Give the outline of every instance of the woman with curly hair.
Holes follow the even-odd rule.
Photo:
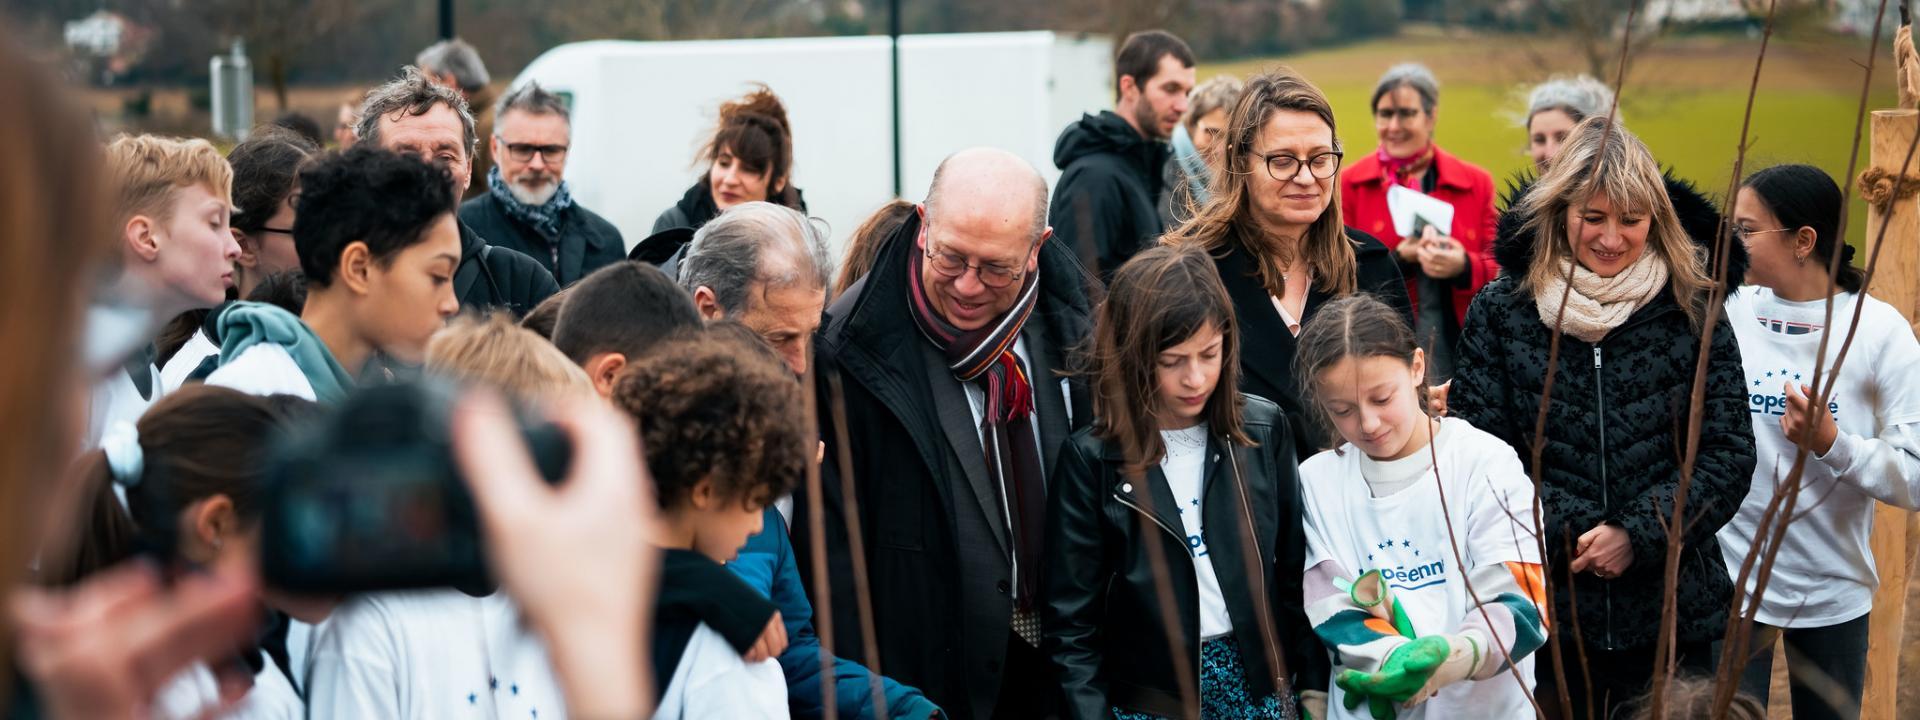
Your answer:
[[[806,207],[799,190],[790,184],[793,161],[793,139],[787,113],[779,98],[763,84],[744,96],[720,105],[718,126],[698,154],[708,165],[708,169],[674,206],[661,213],[652,230],[657,233],[670,228],[698,228],[729,207],[748,202],[768,201],[805,212]]]

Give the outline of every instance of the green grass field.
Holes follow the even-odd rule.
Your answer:
[[[1432,68],[1443,84],[1436,140],[1448,150],[1487,169],[1499,182],[1530,166],[1520,122],[1528,87],[1554,74],[1579,72],[1583,67],[1577,49],[1551,39],[1493,35],[1452,35],[1414,30],[1400,37],[1340,48],[1265,59],[1201,63],[1200,79],[1223,73],[1246,75],[1284,63],[1317,83],[1333,102],[1350,158],[1373,151],[1377,144],[1366,101],[1379,74],[1397,61],[1420,61]],[[1726,192],[1739,138],[1741,121],[1760,41],[1758,37],[1657,38],[1635,53],[1620,98],[1624,122],[1650,146],[1657,159],[1717,198]],[[1867,41],[1826,37],[1776,39],[1769,48],[1753,113],[1747,171],[1782,162],[1809,162],[1839,178],[1846,172],[1863,75]],[[1875,69],[1868,110],[1894,107],[1892,56],[1883,43]],[[1857,245],[1864,235],[1865,205],[1856,200],[1851,204],[1847,235]],[[1870,141],[1863,135],[1858,158],[1864,170]]]

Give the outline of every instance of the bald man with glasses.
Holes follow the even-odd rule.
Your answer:
[[[826,545],[837,653],[861,649],[848,526],[858,521],[873,606],[879,667],[901,682],[918,687],[951,718],[1044,717],[1059,693],[1051,665],[1041,648],[1037,598],[1049,475],[1069,434],[1091,422],[1090,395],[1079,381],[1062,380],[1067,352],[1091,331],[1086,288],[1092,276],[1063,244],[1049,241],[1047,185],[1029,163],[1005,151],[977,148],[952,155],[939,166],[924,204],[879,248],[872,271],[832,303],[814,351],[823,438],[826,532],[816,537],[809,529],[806,494],[796,497],[794,545],[804,565],[814,542]],[[843,513],[843,490],[858,499],[857,519]]]

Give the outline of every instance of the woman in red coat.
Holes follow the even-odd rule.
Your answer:
[[[1395,251],[1414,303],[1416,332],[1428,356],[1432,383],[1443,383],[1452,375],[1454,347],[1472,295],[1500,272],[1492,251],[1496,220],[1494,183],[1489,173],[1438,148],[1433,142],[1438,102],[1438,82],[1425,66],[1409,63],[1392,67],[1379,80],[1371,99],[1380,148],[1343,171],[1340,180],[1344,223],[1376,237]],[[1403,237],[1395,231],[1387,200],[1389,188],[1397,184],[1451,204],[1454,209],[1450,235],[1429,226],[1415,236]]]

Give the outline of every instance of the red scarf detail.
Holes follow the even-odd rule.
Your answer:
[[[1432,164],[1435,154],[1435,146],[1430,142],[1423,150],[1408,158],[1394,158],[1387,151],[1383,144],[1376,152],[1376,158],[1382,165],[1391,184],[1397,184],[1415,190],[1421,190],[1421,180]]]

